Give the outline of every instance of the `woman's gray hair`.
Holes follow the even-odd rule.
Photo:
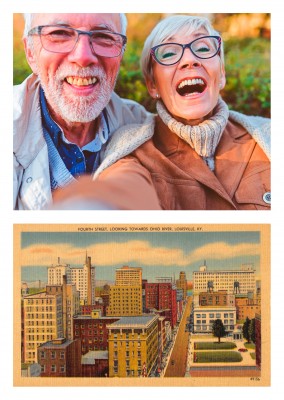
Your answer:
[[[221,36],[212,26],[210,22],[207,18],[198,16],[178,15],[174,15],[165,18],[158,23],[146,39],[141,57],[141,68],[145,79],[147,78],[153,81],[152,61],[150,52],[151,48],[164,42],[171,39],[171,37],[180,32],[181,32],[185,35],[189,35],[198,30],[204,30],[209,35],[214,35]],[[220,56],[222,65],[224,65],[224,53],[223,42],[222,40]]]
[[[32,20],[34,16],[34,14],[24,14],[25,23],[24,32],[23,36],[24,38],[28,36],[28,33],[32,27]],[[120,33],[124,35],[126,35],[127,23],[127,19],[125,14],[120,13],[121,32]]]

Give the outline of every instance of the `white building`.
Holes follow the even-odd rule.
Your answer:
[[[194,325],[193,330],[194,333],[212,333],[212,326],[213,322],[217,319],[221,319],[225,328],[226,332],[234,331],[236,322],[236,307],[195,307],[193,314]]]
[[[255,271],[252,264],[243,264],[239,270],[208,270],[206,265],[200,267],[199,271],[193,271],[193,286],[194,294],[197,294],[201,292],[212,291],[216,292],[220,290],[226,290],[230,294],[238,294],[240,293],[245,294],[249,291],[255,292],[256,284]]]
[[[71,268],[69,264],[60,264],[60,259],[58,259],[58,265],[52,266],[48,268],[48,285],[63,285],[63,276],[65,275],[67,280],[67,284],[74,284],[79,292],[80,294],[80,300],[81,304],[95,304],[95,267],[91,265],[91,257],[86,256],[86,260],[83,267],[75,268]]]

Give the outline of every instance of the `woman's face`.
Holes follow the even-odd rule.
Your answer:
[[[203,59],[197,58],[187,47],[184,52],[183,56],[179,62],[170,66],[163,66],[152,59],[153,74],[154,80],[147,80],[147,86],[150,94],[154,99],[158,93],[170,114],[178,120],[184,123],[192,125],[199,123],[206,118],[217,104],[220,89],[224,88],[225,82],[225,73],[219,55],[209,59]],[[189,43],[199,37],[209,35],[204,30],[190,35],[185,35],[180,32],[172,37],[167,41],[183,44]]]

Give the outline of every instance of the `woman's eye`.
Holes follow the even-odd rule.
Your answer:
[[[162,56],[163,59],[169,58],[174,56],[177,54],[173,52],[167,52],[169,53],[164,53]]]
[[[203,46],[204,47],[201,47],[197,49],[196,50],[196,51],[201,52],[208,52],[211,50],[207,47]]]

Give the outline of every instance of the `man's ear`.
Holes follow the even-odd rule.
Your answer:
[[[29,44],[27,38],[25,38],[23,39],[25,52],[27,61],[30,67],[35,74],[37,74],[37,65],[35,57],[34,51]]]
[[[155,82],[149,77],[147,77],[146,80],[146,85],[149,93],[152,98],[156,98],[156,96],[158,92]]]

